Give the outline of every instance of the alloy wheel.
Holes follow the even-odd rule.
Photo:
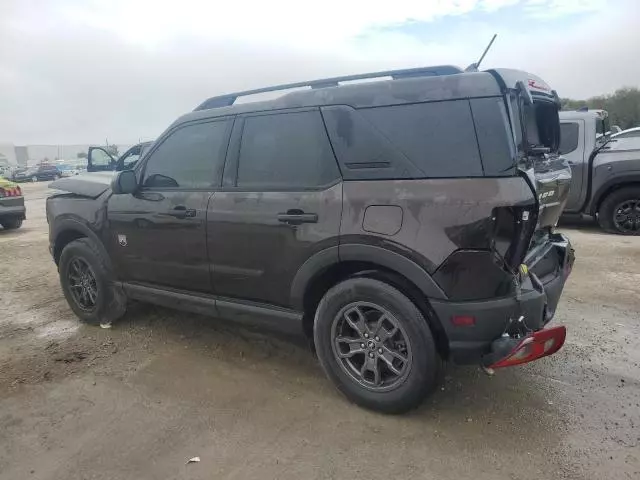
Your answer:
[[[76,304],[82,309],[86,311],[90,311],[94,309],[97,303],[98,297],[98,289],[95,275],[90,265],[82,258],[76,257],[70,262],[67,275],[68,283],[71,294]]]
[[[336,316],[332,324],[332,348],[336,359],[344,371],[360,385],[370,390],[379,391],[390,390],[403,382],[409,373],[412,361],[411,346],[404,328],[393,314],[381,306],[368,302],[354,302],[344,307]]]
[[[628,233],[635,233],[640,232],[640,199],[632,199],[630,200],[626,200],[617,205],[614,210],[614,217],[613,219],[615,227],[621,232]]]

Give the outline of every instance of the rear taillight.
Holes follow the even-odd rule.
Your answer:
[[[13,197],[22,196],[22,193],[20,187],[7,187],[5,188],[0,188],[0,197]]]
[[[519,342],[507,356],[489,366],[489,368],[499,368],[517,365],[529,362],[552,354],[558,351],[564,344],[566,337],[566,328],[563,326],[556,327],[540,330],[529,335]]]

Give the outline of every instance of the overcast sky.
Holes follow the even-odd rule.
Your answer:
[[[114,143],[129,143],[157,137],[177,116],[192,109],[208,96],[271,84],[382,69],[444,64],[464,66],[475,61],[495,31],[499,36],[481,68],[502,67],[519,68],[538,74],[563,96],[581,98],[611,92],[622,86],[640,86],[640,2],[636,0],[382,0],[237,0],[221,2],[187,0],[0,0],[0,140],[17,144],[103,143],[105,138]]]

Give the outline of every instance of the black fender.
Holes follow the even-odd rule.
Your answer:
[[[58,244],[63,234],[73,231],[78,233],[85,237],[90,238],[96,245],[107,262],[107,266],[113,271],[110,257],[107,250],[99,236],[81,219],[74,217],[69,216],[56,219],[51,231],[51,252],[57,263],[56,252],[59,248]]]
[[[614,176],[609,179],[602,185],[598,189],[593,196],[587,212],[591,215],[595,215],[600,204],[604,199],[604,198],[610,191],[624,186],[627,184],[640,184],[640,172],[635,172],[631,173],[625,172],[620,172],[620,174]]]
[[[442,290],[433,279],[429,273],[412,260],[396,252],[377,246],[362,244],[343,244],[327,248],[313,255],[301,266],[293,280],[291,288],[291,304],[293,308],[302,311],[304,307],[303,303],[305,291],[310,283],[319,275],[332,266],[341,262],[354,261],[360,261],[375,264],[400,274],[414,284],[428,298],[443,300],[447,298]]]

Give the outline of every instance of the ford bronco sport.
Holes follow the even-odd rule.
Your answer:
[[[558,96],[539,77],[511,69],[468,72],[446,66],[373,73],[279,86],[211,98],[173,123],[131,171],[92,173],[55,182],[52,187],[68,192],[51,196],[47,202],[51,252],[58,267],[63,293],[79,319],[89,323],[110,322],[123,315],[129,298],[189,311],[241,320],[261,319],[283,329],[296,328],[311,338],[325,373],[347,397],[363,406],[387,412],[403,412],[419,404],[436,383],[442,359],[494,368],[527,362],[556,352],[565,340],[565,327],[544,328],[553,316],[575,256],[568,239],[553,230],[567,198],[571,176],[567,163],[557,154],[560,137]],[[237,97],[302,86],[310,87],[268,101],[236,104]],[[352,80],[378,77],[385,80],[347,84]]]

